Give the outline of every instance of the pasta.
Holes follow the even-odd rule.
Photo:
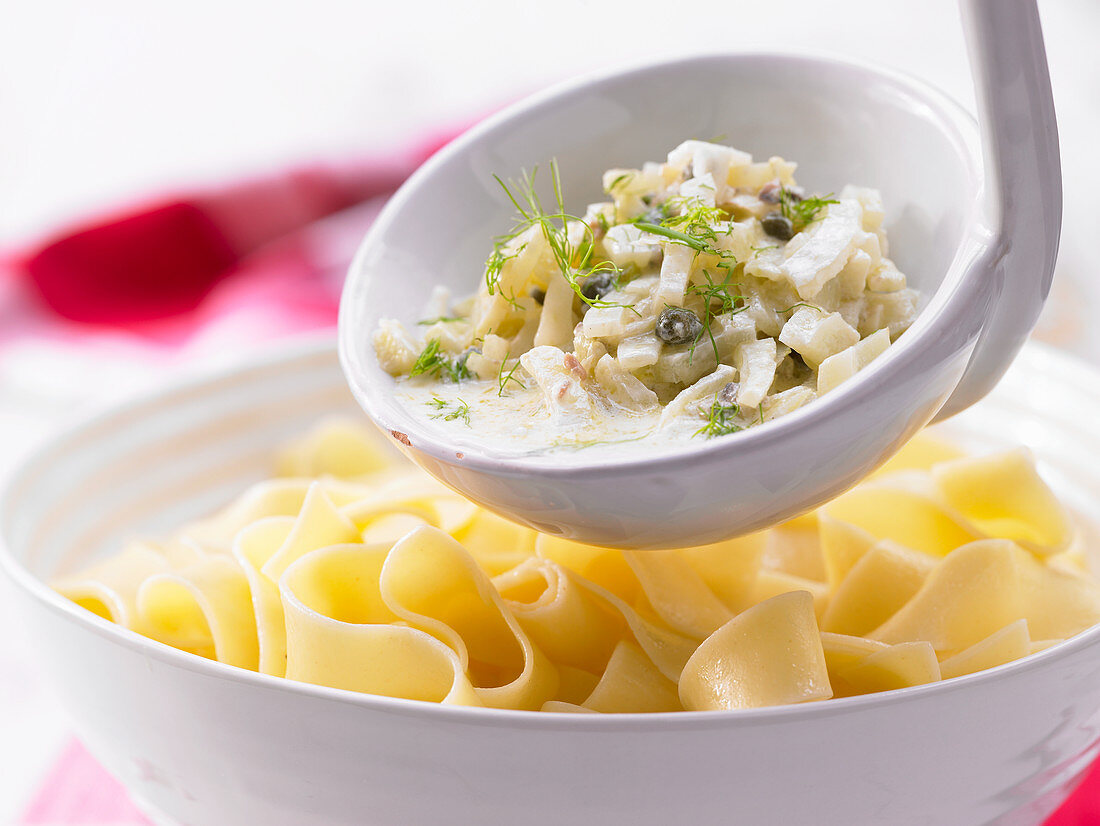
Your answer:
[[[875,190],[847,185],[838,196],[808,196],[794,181],[795,165],[775,156],[764,163],[728,146],[690,140],[669,152],[667,162],[607,171],[602,182],[608,200],[590,205],[584,215],[567,215],[556,166],[552,164],[554,203],[547,207],[536,191],[534,172],[517,183],[502,184],[518,211],[515,228],[496,241],[477,294],[455,303],[441,287],[429,299],[426,317],[412,331],[394,319],[382,319],[372,339],[380,366],[397,378],[396,395],[429,426],[444,428],[451,441],[491,436],[493,451],[537,452],[611,445],[680,444],[689,439],[724,436],[789,413],[838,387],[883,354],[915,318],[918,296],[888,256],[881,198]]]
[[[919,685],[995,667],[1064,640],[1100,621],[1100,588],[1088,575],[1081,541],[1070,517],[1022,449],[973,458],[928,435],[919,436],[875,476],[822,508],[771,530],[702,547],[652,552],[613,551],[540,534],[477,508],[394,455],[380,439],[355,425],[325,423],[278,454],[276,467],[283,475],[255,485],[217,514],[182,528],[167,541],[138,540],[112,557],[55,583],[58,592],[114,623],[184,651],[269,675],[353,691],[436,703],[549,712],[624,713],[724,710],[810,702]]]

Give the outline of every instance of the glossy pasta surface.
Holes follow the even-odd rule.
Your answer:
[[[476,507],[393,455],[381,439],[350,424],[330,421],[280,452],[276,477],[253,486],[218,514],[183,527],[170,539],[135,541],[116,555],[54,584],[60,592],[89,610],[168,645],[246,669],[354,691],[431,702],[535,711],[598,713],[738,709],[817,701],[933,682],[1001,665],[1075,635],[1100,620],[1100,591],[1088,571],[1075,522],[1037,473],[1030,453],[1021,449],[974,457],[925,435],[916,439],[875,476],[818,511],[764,532],[703,547],[654,552],[611,551],[537,534]]]

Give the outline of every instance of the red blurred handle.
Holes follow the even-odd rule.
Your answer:
[[[188,192],[162,197],[66,229],[21,256],[21,267],[48,305],[58,314],[72,320],[91,323],[124,324],[165,317],[195,308],[214,284],[257,248],[330,214],[366,200],[391,193],[421,163],[452,137],[452,133],[418,145],[399,155],[334,164],[316,164],[246,180],[212,190]]]

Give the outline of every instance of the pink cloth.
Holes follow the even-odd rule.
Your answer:
[[[85,826],[153,826],[130,800],[124,788],[98,764],[77,740],[72,740],[67,746],[45,778],[41,787],[20,820],[20,826],[64,826],[81,824]]]

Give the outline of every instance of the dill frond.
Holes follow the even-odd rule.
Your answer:
[[[465,359],[460,357],[451,357],[441,352],[439,339],[431,339],[420,354],[410,371],[410,377],[425,375],[448,379],[455,382],[471,377]]]
[[[733,421],[740,416],[740,406],[736,404],[724,405],[720,403],[718,394],[716,393],[708,414],[708,421],[695,432],[693,436],[703,435],[709,438],[725,435],[739,431],[744,428]]]
[[[683,229],[693,236],[701,233],[706,237],[714,238],[713,224],[728,219],[728,214],[722,208],[708,206],[699,199],[675,196],[664,203],[665,216],[662,225],[674,229]]]
[[[665,226],[642,221],[637,221],[634,225],[645,232],[663,237],[693,249],[698,252],[709,253],[713,251],[711,246],[705,240]]]
[[[506,354],[500,365],[497,378],[498,384],[498,397],[503,396],[507,388],[508,382],[515,382],[522,389],[527,389],[522,380],[514,375],[517,370],[520,366],[518,359],[509,371],[505,372],[505,365],[507,362],[510,354]]]
[[[461,420],[468,426],[470,426],[470,406],[459,397],[454,403],[448,402],[438,396],[434,396],[431,400],[427,402],[428,406],[437,410],[438,412],[430,417],[436,419],[441,418],[447,421]]]
[[[828,205],[840,203],[830,193],[824,197],[813,196],[800,200],[791,197],[787,189],[781,186],[780,191],[780,204],[781,214],[792,222],[795,232],[799,232],[807,226],[820,219],[820,214]]]
[[[613,262],[605,260],[594,261],[595,241],[593,230],[579,217],[566,212],[559,170],[556,161],[552,159],[550,168],[556,211],[549,212],[544,208],[535,188],[537,167],[530,173],[523,171],[522,180],[506,182],[494,176],[517,211],[518,217],[516,224],[511,232],[496,239],[494,249],[486,264],[486,281],[491,295],[499,285],[500,274],[506,262],[518,254],[518,250],[510,255],[504,252],[508,243],[534,225],[538,227],[547,243],[557,267],[576,295],[590,307],[630,306],[584,295],[580,279],[603,272],[611,272],[618,278],[623,273]],[[573,220],[583,228],[581,238],[576,244],[569,240],[568,225]]]
[[[704,270],[703,275],[706,280],[706,284],[690,284],[686,293],[699,296],[703,303],[703,319],[704,330],[709,336],[716,362],[720,362],[719,353],[711,324],[716,316],[728,313],[740,312],[747,306],[730,271],[726,271],[726,278],[720,283],[716,283],[709,271]],[[693,357],[695,345],[693,342],[691,352]]]
[[[659,225],[645,220],[636,220],[634,225],[643,231],[659,236],[688,247],[697,252],[717,257],[721,261],[717,266],[731,274],[738,261],[731,251],[719,249],[717,245],[718,235],[715,223],[726,220],[727,214],[721,208],[708,206],[693,198],[687,199],[676,197],[662,205],[666,215]],[[671,214],[675,209],[680,212]]]

